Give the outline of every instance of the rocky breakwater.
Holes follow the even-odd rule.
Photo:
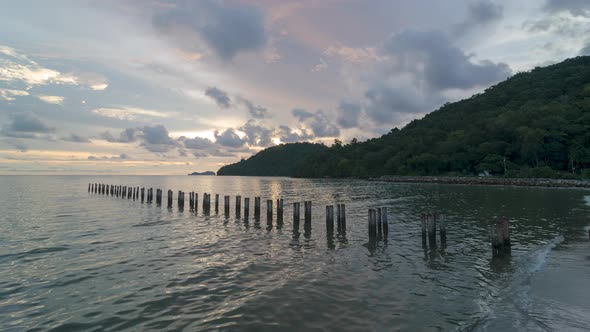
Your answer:
[[[379,181],[405,183],[429,183],[452,184],[475,185],[497,185],[520,186],[549,187],[563,187],[590,188],[590,180],[576,180],[554,179],[520,178],[485,177],[456,177],[434,176],[381,176],[383,177],[369,179],[373,181]]]

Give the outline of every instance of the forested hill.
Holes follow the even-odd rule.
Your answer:
[[[321,153],[328,149],[325,145],[310,143],[295,143],[291,144],[283,144],[268,148],[245,160],[243,158],[240,162],[224,166],[218,170],[217,175],[236,175],[259,176],[293,176],[298,165],[313,155]]]
[[[577,57],[557,64],[518,74],[468,99],[448,104],[418,120],[413,121],[402,129],[395,128],[382,137],[343,145],[338,143],[320,153],[312,154],[296,167],[291,175],[302,177],[374,177],[384,175],[472,175],[486,171],[492,174],[525,177],[590,177],[590,57]],[[260,153],[273,153],[273,147]]]

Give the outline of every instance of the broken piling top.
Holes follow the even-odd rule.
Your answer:
[[[502,218],[495,221],[495,222],[492,228],[492,245],[495,247],[510,246],[510,237],[509,222],[506,218]]]

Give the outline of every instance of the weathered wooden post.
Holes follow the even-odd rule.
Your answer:
[[[299,202],[295,202],[294,204],[293,202],[293,221],[298,223],[300,219],[300,204]]]
[[[268,201],[267,199],[267,220],[268,222],[272,222],[273,212],[273,202],[270,198]]]
[[[305,225],[311,225],[312,209],[312,201],[305,201],[304,204],[304,211]]]
[[[172,190],[168,190],[167,193],[167,208],[171,209],[173,204],[173,194]]]
[[[426,222],[427,215],[424,213],[422,213],[421,216],[421,229],[422,239],[423,243],[425,243],[427,235],[426,225],[427,221]]]
[[[195,192],[194,195],[194,211],[198,211],[198,201],[199,199],[198,192]]]
[[[436,243],[436,222],[437,222],[435,213],[431,213],[429,214],[428,215],[428,229],[429,241],[432,243]]]
[[[440,218],[439,223],[439,229],[441,241],[443,244],[446,242],[446,226],[445,222],[444,215],[439,215]]]
[[[327,205],[326,208],[326,227],[328,232],[331,233],[333,232],[334,226],[334,220],[333,216],[334,210],[334,206],[332,205]]]
[[[260,217],[261,202],[261,198],[259,197],[255,197],[254,200],[254,214],[255,218],[258,217]]]
[[[228,195],[224,196],[224,213],[226,217],[229,216],[230,210],[230,196],[226,196]]]
[[[382,223],[383,231],[383,236],[386,237],[387,237],[388,233],[388,222],[387,209],[386,207],[382,207],[381,210]]]
[[[495,222],[495,227],[492,228],[492,241],[493,255],[496,256],[504,254],[505,252],[509,252],[511,243],[510,244],[509,227],[509,221],[506,219],[500,219]]]
[[[277,199],[277,223],[282,223],[283,221],[283,199],[281,198],[282,199]]]
[[[203,212],[205,213],[209,213],[210,206],[208,204],[209,195],[208,193],[204,193],[203,196]]]
[[[251,198],[248,197],[244,198],[244,218],[247,220],[249,217],[249,207],[250,199]]]
[[[190,192],[189,193],[189,209],[191,212],[194,208],[194,192],[192,191]]]
[[[215,194],[215,213],[218,214],[219,210],[219,194]]]
[[[240,195],[236,195],[235,202],[235,213],[237,217],[239,217],[241,213],[241,197]]]
[[[376,238],[377,234],[376,212],[376,210],[374,209],[368,209],[368,226],[369,238],[371,239]]]
[[[381,210],[380,208],[376,208],[375,211],[377,227],[377,237],[380,238],[382,237],[382,221]]]

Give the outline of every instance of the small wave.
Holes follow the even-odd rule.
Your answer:
[[[586,196],[585,195],[584,200],[586,205],[589,206],[590,206],[590,195]]]

